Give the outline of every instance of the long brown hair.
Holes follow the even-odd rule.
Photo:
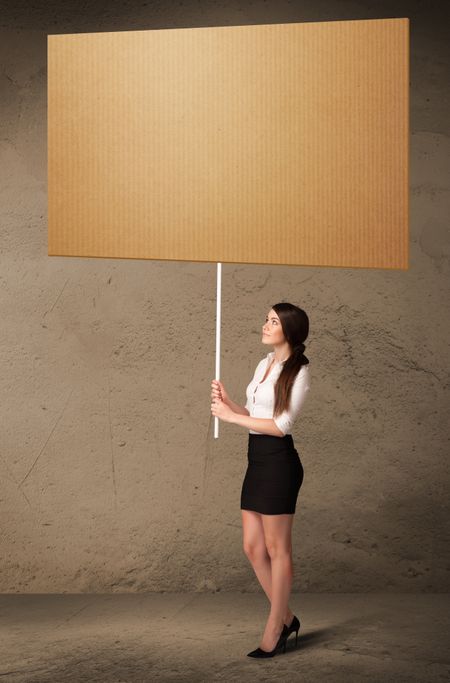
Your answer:
[[[309,364],[309,359],[304,355],[305,345],[303,342],[307,339],[309,332],[309,319],[304,310],[291,303],[284,302],[273,305],[272,308],[277,314],[280,320],[284,336],[290,346],[292,351],[289,357],[283,364],[283,368],[274,387],[275,395],[274,411],[272,415],[276,416],[289,408],[292,386],[297,375],[303,365]]]

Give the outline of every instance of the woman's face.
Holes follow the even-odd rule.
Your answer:
[[[274,345],[278,344],[282,344],[285,340],[280,320],[278,316],[272,308],[267,315],[263,326],[262,333],[262,342]]]

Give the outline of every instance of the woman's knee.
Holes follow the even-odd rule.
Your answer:
[[[244,541],[243,545],[243,549],[245,554],[251,562],[262,562],[268,560],[268,555],[267,550],[264,544]]]
[[[271,559],[278,558],[284,558],[292,561],[292,546],[290,543],[280,542],[278,539],[273,541],[266,541],[266,549],[268,554]]]

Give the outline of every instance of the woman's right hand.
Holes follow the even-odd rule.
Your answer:
[[[222,400],[225,404],[229,404],[229,396],[224,386],[220,380],[212,380],[211,385],[212,390],[211,391],[211,396],[212,400],[217,399]]]

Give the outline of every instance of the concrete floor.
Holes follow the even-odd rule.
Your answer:
[[[265,660],[256,660],[245,655],[258,646],[268,612],[268,602],[263,594],[217,593],[129,594],[0,595],[0,682],[20,683],[106,682],[110,683],[243,681],[321,682],[325,681],[416,682],[448,681],[450,677],[449,633],[450,609],[449,594],[292,594],[290,605],[302,621],[298,649],[294,649],[295,635],[291,635],[287,652]]]

